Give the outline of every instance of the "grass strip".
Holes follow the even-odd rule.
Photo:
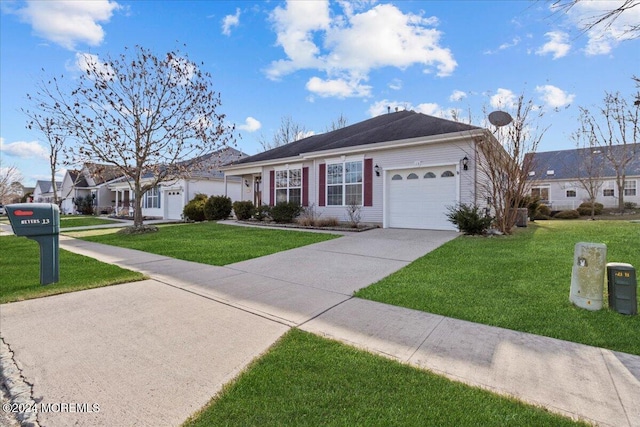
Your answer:
[[[222,266],[332,239],[339,237],[338,235],[297,231],[225,225],[211,222],[159,226],[159,232],[139,235],[129,235],[112,233],[88,236],[81,234],[76,235],[85,240],[134,249],[184,260],[213,265]],[[72,232],[67,234],[75,236]]]
[[[284,336],[271,350],[231,383],[199,413],[185,422],[185,427],[224,426],[385,426],[558,426],[583,425],[532,406],[479,389],[470,387],[421,370],[294,329]]]
[[[40,282],[40,255],[38,243],[23,237],[9,236],[2,236],[0,240],[1,253],[0,262],[0,303],[4,303],[93,288],[140,280],[145,277],[140,273],[126,270],[116,266],[100,262],[94,259],[62,250],[59,253],[59,270],[60,282],[43,286]]]
[[[640,316],[627,316],[608,309],[589,311],[575,307],[569,300],[574,248],[577,242],[605,243],[607,247],[607,262],[626,262],[640,269],[640,224],[621,221],[545,221],[518,230],[514,235],[493,238],[462,236],[446,244],[379,282],[356,293],[358,297],[465,320],[562,339],[634,354],[640,355]],[[606,284],[603,304],[607,306]]]

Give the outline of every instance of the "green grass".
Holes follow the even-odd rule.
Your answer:
[[[356,293],[358,297],[480,323],[572,341],[640,355],[640,316],[625,316],[607,308],[606,285],[604,299],[605,309],[593,312],[574,307],[569,300],[574,248],[577,242],[605,243],[607,247],[607,262],[626,262],[640,269],[640,224],[621,221],[541,221],[524,229],[520,229],[512,236],[492,238],[462,236],[448,243],[381,281]]]
[[[225,225],[212,222],[159,226],[158,233],[149,233],[141,235],[129,235],[113,233],[89,236],[78,234],[82,239],[116,246],[141,250],[147,252],[200,263],[221,266],[315,243],[339,237],[338,235],[285,230],[268,229]]]
[[[62,250],[59,253],[59,282],[54,284],[40,285],[40,256],[38,243],[23,237],[9,236],[2,236],[0,240],[0,303],[4,303],[69,292],[127,282],[140,280],[144,278],[142,274],[120,268],[114,265],[102,263],[93,259]]]
[[[211,426],[395,426],[566,426],[579,424],[541,409],[479,389],[450,381],[442,377],[294,329],[284,336],[271,350],[231,383],[202,411],[185,422],[186,427]]]
[[[79,215],[65,215],[60,217],[60,227],[61,229],[73,227],[79,227],[100,225],[107,224],[120,224],[124,226],[127,225],[116,221],[98,217],[93,216]]]

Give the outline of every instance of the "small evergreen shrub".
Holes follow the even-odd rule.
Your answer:
[[[197,193],[193,199],[188,202],[183,209],[183,216],[184,220],[200,222],[205,220],[204,207],[208,198],[207,194]]]
[[[633,202],[624,202],[624,208],[628,210],[632,210],[637,208],[637,203]]]
[[[560,219],[576,219],[580,217],[579,211],[575,210],[562,210],[564,211],[560,211],[553,216],[553,218]]]
[[[271,208],[270,215],[273,220],[278,223],[290,223],[302,212],[302,208],[299,204],[292,202],[282,202],[277,204]]]
[[[584,202],[578,207],[577,211],[578,211],[580,215],[584,216],[591,215],[592,206],[590,202]],[[603,204],[597,202],[595,203],[594,204],[594,214],[597,215],[601,215],[604,208]]]
[[[87,195],[86,197],[82,197],[82,196],[75,198],[74,202],[77,210],[80,214],[85,215],[94,215],[94,204],[93,206],[94,200],[91,195]]]
[[[230,198],[225,196],[210,196],[205,205],[204,210],[205,218],[208,220],[221,220],[226,219],[230,216],[232,209],[232,202]]]
[[[266,220],[266,219],[270,218],[271,207],[267,205],[263,204],[261,205],[256,207],[255,211],[254,218],[260,221]]]
[[[485,234],[493,221],[493,218],[485,214],[483,209],[475,205],[459,204],[461,205],[447,207],[448,212],[447,215],[448,220],[459,228],[463,232],[468,235],[474,235]]]
[[[535,220],[547,220],[551,218],[551,210],[548,206],[544,204],[540,204],[538,207],[534,217]]]
[[[235,215],[238,220],[247,220],[251,218],[254,214],[256,210],[255,206],[254,206],[253,202],[249,201],[235,201],[232,206]]]

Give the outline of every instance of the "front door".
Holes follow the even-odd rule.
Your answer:
[[[262,204],[262,190],[261,175],[256,175],[258,176],[254,176],[254,205],[257,206],[261,206]]]

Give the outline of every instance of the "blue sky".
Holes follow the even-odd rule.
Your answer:
[[[33,185],[37,179],[49,179],[48,153],[38,134],[25,128],[26,118],[19,109],[29,106],[26,98],[38,80],[62,74],[71,75],[78,72],[77,60],[84,55],[119,55],[125,48],[140,44],[160,55],[178,47],[211,74],[214,88],[221,93],[222,111],[239,130],[238,148],[251,155],[260,151],[259,137],[270,138],[286,115],[312,133],[323,133],[341,114],[352,124],[386,112],[388,106],[449,118],[453,109],[482,126],[483,109],[505,108],[520,94],[534,101],[544,112],[539,128],[549,127],[537,151],[574,148],[570,135],[577,128],[578,108],[599,105],[605,93],[619,91],[629,99],[637,90],[631,76],[640,76],[640,39],[629,39],[622,29],[625,23],[640,23],[640,6],[623,15],[610,28],[581,32],[581,24],[600,10],[622,2],[616,0],[580,2],[567,13],[552,11],[549,1],[295,1],[291,2],[227,1],[1,1],[0,42],[0,167],[17,166],[26,185]]]

